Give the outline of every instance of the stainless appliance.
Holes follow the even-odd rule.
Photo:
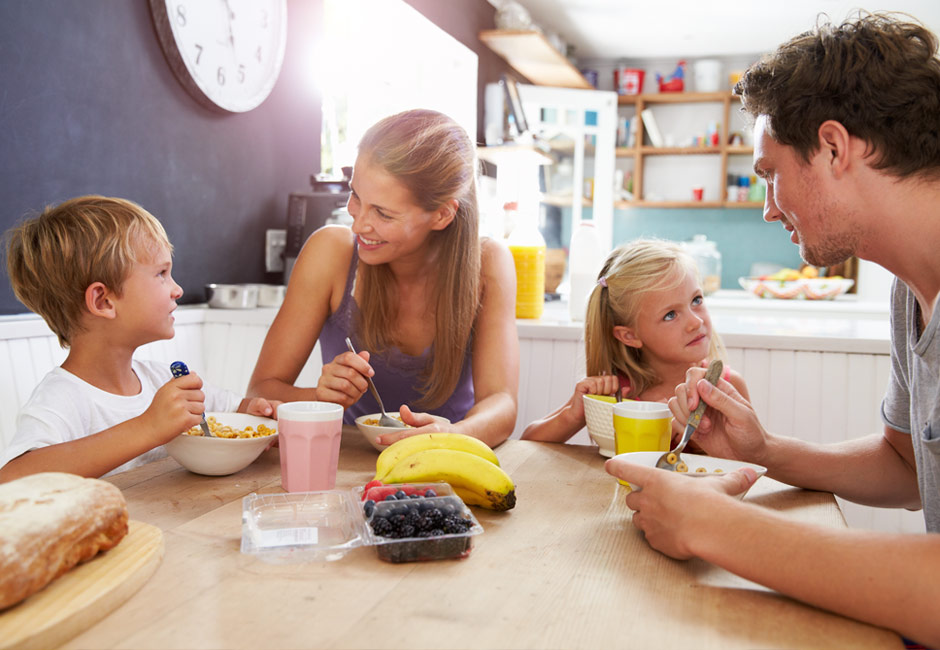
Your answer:
[[[324,181],[319,181],[311,177],[312,191],[291,193],[289,197],[286,233],[284,283],[287,284],[294,264],[304,243],[313,232],[325,224],[337,210],[344,210],[347,202],[349,189],[347,179]]]

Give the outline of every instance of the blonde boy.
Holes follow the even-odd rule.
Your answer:
[[[42,471],[63,471],[95,478],[164,457],[163,444],[196,424],[204,411],[237,411],[273,416],[275,405],[261,398],[241,399],[232,392],[205,386],[196,374],[173,379],[167,363],[134,360],[132,355],[141,344],[174,337],[174,311],[183,292],[171,277],[171,245],[159,221],[135,203],[117,198],[84,195],[47,209],[8,232],[8,270],[14,292],[22,304],[43,317],[68,353],[64,362],[44,377],[18,415],[17,430],[9,447],[0,453],[0,482]]]

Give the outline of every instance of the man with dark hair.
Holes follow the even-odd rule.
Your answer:
[[[878,263],[896,275],[891,298],[892,371],[881,408],[885,431],[845,443],[822,445],[770,433],[764,429],[750,404],[725,380],[714,387],[703,380],[703,369],[691,369],[669,405],[682,428],[701,398],[710,406],[694,439],[711,455],[750,461],[766,466],[769,476],[793,485],[830,492],[866,505],[923,509],[928,535],[903,535],[823,528],[788,521],[764,509],[730,498],[756,480],[750,469],[707,481],[690,481],[675,474],[632,465],[617,458],[608,461],[608,472],[644,488],[627,496],[626,504],[636,511],[633,520],[654,547],[675,558],[699,557],[800,600],[888,629],[940,648],[940,485],[940,279],[940,69],[936,36],[919,24],[883,15],[864,15],[840,25],[823,25],[786,43],[749,69],[735,89],[755,124],[754,170],[767,184],[764,220],[781,222],[807,262],[821,267],[840,263],[852,255]]]

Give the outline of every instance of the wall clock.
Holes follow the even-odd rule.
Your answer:
[[[148,0],[156,31],[164,53],[175,75],[187,91],[204,106],[231,112],[246,112],[260,105],[272,90],[281,68],[285,51],[287,20],[286,0]]]

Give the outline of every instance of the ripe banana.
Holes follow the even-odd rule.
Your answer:
[[[419,451],[400,460],[382,480],[386,483],[413,483],[443,481],[449,483],[466,503],[498,511],[512,509],[516,502],[513,480],[500,467],[474,454],[452,449],[431,449]]]
[[[450,449],[463,451],[480,457],[498,466],[499,462],[495,454],[489,446],[479,439],[467,435],[456,433],[427,433],[412,436],[398,440],[380,453],[376,463],[376,472],[375,479],[387,482],[384,478],[389,472],[400,460],[417,452],[428,449]]]

